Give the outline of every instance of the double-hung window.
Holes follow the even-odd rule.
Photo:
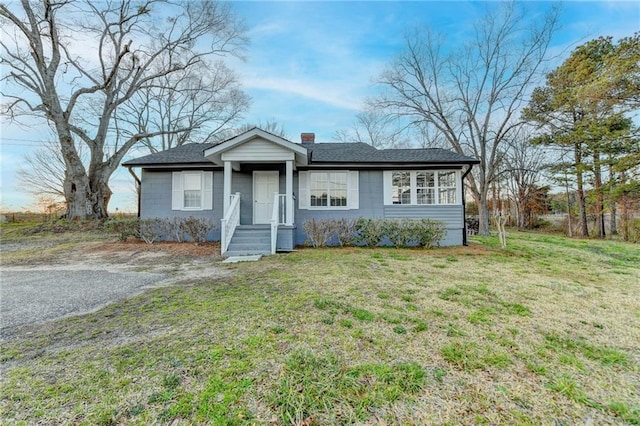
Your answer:
[[[439,172],[438,175],[439,199],[439,204],[456,204],[456,194],[457,190],[456,185],[456,172]]]
[[[301,171],[299,174],[299,208],[304,209],[357,209],[359,204],[358,181],[358,171]]]
[[[435,172],[418,171],[416,174],[416,186],[417,204],[435,204]]]
[[[403,170],[401,171],[386,171],[383,173],[384,181],[384,201],[386,205],[418,205],[455,204],[459,202],[459,192],[460,188],[458,188],[459,175],[459,171],[433,171],[419,170],[411,171]]]
[[[181,172],[172,172],[172,210],[195,211],[212,209],[213,177],[213,173],[208,171],[185,171]]]
[[[202,177],[200,172],[183,172],[183,209],[202,209]]]
[[[411,195],[410,172],[394,172],[392,176],[393,196],[393,204],[411,204]]]

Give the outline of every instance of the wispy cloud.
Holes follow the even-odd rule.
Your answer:
[[[361,99],[355,95],[345,94],[335,90],[330,83],[321,83],[317,81],[303,81],[270,77],[269,78],[247,79],[244,83],[245,88],[254,89],[268,90],[276,92],[283,92],[302,96],[308,99],[321,102],[340,108],[357,111],[361,106]]]

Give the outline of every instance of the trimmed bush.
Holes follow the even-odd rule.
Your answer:
[[[382,227],[383,235],[388,238],[393,246],[398,247],[408,247],[412,241],[414,245],[417,244],[418,237],[417,233],[418,229],[417,222],[412,220],[402,219],[404,220],[395,220],[384,220]]]
[[[198,243],[206,242],[209,233],[216,230],[215,222],[209,218],[198,218],[194,217],[182,218],[176,217],[174,218],[126,219],[111,219],[105,223],[105,227],[108,232],[117,233],[119,241],[125,241],[130,237],[138,238],[149,244],[151,244],[161,239],[183,243],[187,240]]]
[[[189,217],[182,220],[180,227],[184,234],[188,236],[191,241],[198,243],[202,243],[207,241],[207,235],[216,229],[216,226],[212,219],[208,218],[203,218]]]
[[[139,221],[136,217],[131,219],[111,219],[105,222],[105,229],[109,232],[118,234],[118,241],[126,241],[130,237],[134,237],[139,238]]]
[[[443,222],[427,219],[423,219],[419,221],[419,225],[416,229],[418,244],[423,247],[430,248],[437,244],[446,237],[447,231],[444,223]]]
[[[343,219],[336,219],[332,220],[330,227],[337,241],[340,246],[349,246],[353,245],[357,235],[357,231],[356,227],[357,221],[352,219],[341,218]]]
[[[377,219],[361,218],[357,221],[356,228],[358,233],[357,238],[357,243],[370,247],[374,247],[381,243],[384,236],[384,219]]]
[[[310,245],[313,247],[325,247],[331,238],[332,234],[330,223],[330,220],[318,219],[313,218],[305,221],[302,226],[307,236],[306,245]]]
[[[159,230],[160,228],[159,223],[162,219],[143,219],[139,221],[139,238],[148,244],[152,244],[161,237]]]
[[[305,244],[315,247],[321,247],[338,244],[342,246],[348,246],[356,244],[372,247],[379,245],[386,237],[394,247],[420,246],[429,248],[439,243],[446,235],[446,229],[444,223],[427,219],[418,220],[402,219],[377,219],[361,218],[356,221],[349,219],[308,219],[303,224],[303,229],[307,236]]]

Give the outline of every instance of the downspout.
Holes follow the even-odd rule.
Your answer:
[[[468,168],[461,178],[462,192],[462,196],[463,218],[463,246],[468,246],[467,236],[466,213],[465,187],[464,180],[471,171],[473,166],[472,164],[468,164]]]
[[[138,177],[133,170],[133,166],[132,166],[127,167],[127,168],[129,172],[133,177],[134,178],[136,183],[137,201],[137,215],[138,219],[140,217],[141,199],[141,181]]]

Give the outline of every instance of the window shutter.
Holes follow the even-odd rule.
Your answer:
[[[348,171],[348,186],[349,190],[348,197],[348,209],[359,209],[359,171]]]
[[[304,171],[299,171],[298,174],[299,187],[298,194],[298,209],[309,209],[309,200],[308,177],[308,172]]]
[[[205,171],[203,174],[203,210],[212,210],[213,206],[213,172]]]
[[[172,172],[172,210],[182,210],[183,206],[183,181],[181,172]]]
[[[383,173],[383,201],[385,205],[393,205],[392,196],[392,171],[385,170]]]

